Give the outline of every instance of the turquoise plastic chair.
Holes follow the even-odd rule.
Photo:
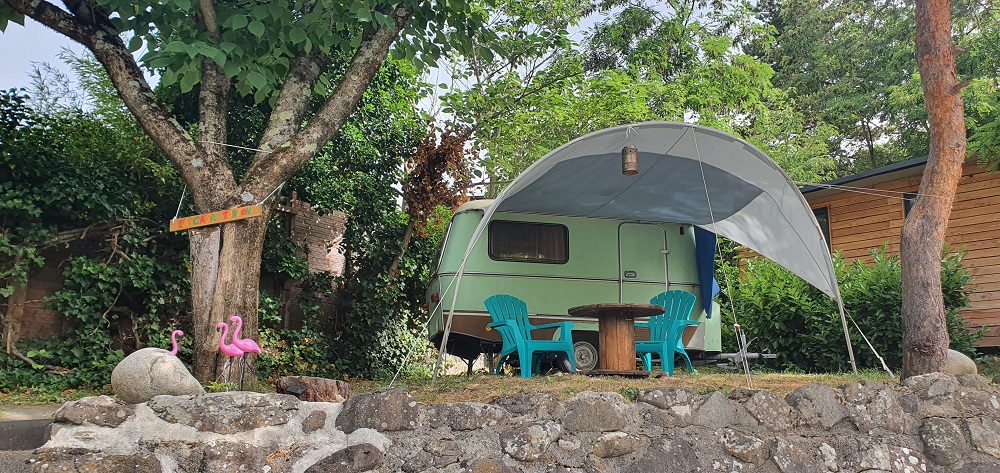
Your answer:
[[[506,358],[517,351],[520,366],[521,376],[529,379],[532,373],[538,373],[540,358],[535,355],[546,352],[565,353],[568,358],[572,372],[576,371],[571,334],[573,322],[559,322],[533,326],[529,321],[526,303],[510,295],[494,295],[484,301],[493,321],[487,327],[498,330],[503,341],[503,345],[494,373],[499,374]],[[560,329],[560,338],[555,340],[533,340],[531,334],[533,330],[556,328]]]
[[[694,371],[689,357],[684,348],[682,337],[685,326],[698,325],[698,321],[689,320],[697,298],[692,294],[684,291],[675,290],[662,293],[651,299],[650,304],[664,306],[664,314],[650,317],[648,323],[635,323],[636,327],[648,328],[650,332],[650,341],[636,341],[636,352],[642,356],[646,371],[651,371],[651,354],[659,354],[663,371],[672,377],[674,373],[674,354],[680,354],[684,358],[689,373]]]

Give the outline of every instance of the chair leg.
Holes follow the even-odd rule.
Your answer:
[[[533,365],[532,355],[524,356],[519,353],[520,367],[521,378],[530,378],[532,373]]]
[[[510,353],[501,353],[497,360],[496,364],[493,371],[494,375],[500,375],[503,367],[504,362],[509,358]]]
[[[693,366],[688,355],[685,351],[679,351],[679,353],[683,358],[685,362],[688,372],[689,373],[693,373]]]
[[[642,358],[644,365],[646,371],[652,371],[652,368],[651,353],[647,353],[643,354]]]
[[[674,362],[673,351],[667,352],[658,352],[661,358],[661,362],[663,371],[667,373],[669,377],[673,377],[674,373]],[[669,353],[669,356],[666,355]]]

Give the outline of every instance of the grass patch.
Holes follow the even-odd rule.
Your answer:
[[[106,394],[110,395],[110,385],[107,390],[68,390],[57,393],[51,393],[33,388],[24,389],[12,392],[6,392],[0,393],[0,406],[6,405],[10,406],[47,404],[60,403],[76,400],[86,397],[95,396]]]
[[[701,394],[717,391],[727,393],[736,388],[746,388],[746,377],[739,373],[720,371],[709,368],[701,368],[692,374],[678,372],[672,377],[634,379],[618,377],[596,377],[563,374],[546,376],[535,376],[529,379],[509,376],[494,376],[479,372],[470,375],[452,375],[440,377],[432,388],[430,379],[410,379],[399,381],[393,386],[402,388],[409,392],[417,402],[427,405],[448,402],[490,402],[501,397],[527,392],[542,391],[551,393],[563,401],[583,391],[616,392],[621,394],[629,401],[634,401],[640,390],[661,387],[685,388]],[[769,390],[783,396],[809,383],[821,383],[836,387],[866,379],[896,384],[898,380],[878,371],[863,371],[857,375],[847,374],[752,373],[753,389]],[[388,381],[349,380],[352,394],[374,392],[388,388]]]

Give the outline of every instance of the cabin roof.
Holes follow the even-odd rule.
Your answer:
[[[810,185],[802,187],[800,191],[808,199],[814,199],[838,192],[838,190],[829,188],[828,186],[840,186],[850,184],[861,187],[865,187],[879,183],[910,176],[920,174],[928,161],[928,157],[921,157],[888,165],[863,172],[828,181],[818,185]]]

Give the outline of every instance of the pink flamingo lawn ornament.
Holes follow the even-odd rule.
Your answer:
[[[241,317],[233,315],[230,319],[231,321],[237,323],[232,335],[232,343],[243,352],[243,354],[240,360],[240,385],[242,386],[243,377],[246,365],[246,357],[247,353],[261,354],[261,350],[257,343],[250,339],[241,339],[240,334],[243,323]]]
[[[239,357],[243,356],[244,352],[233,344],[224,343],[229,331],[229,325],[223,322],[217,323],[217,331],[221,330],[222,334],[219,341],[219,350],[229,358],[226,364],[223,368],[223,371],[229,370],[226,375],[226,381],[229,381],[232,369],[232,361],[234,357]],[[241,383],[240,389],[242,389],[242,378]],[[220,372],[220,377],[222,376]]]
[[[233,332],[232,341],[235,346],[244,352],[244,354],[249,353],[261,354],[261,350],[257,343],[250,339],[240,339],[240,333],[243,323],[241,317],[237,316],[233,316],[229,319],[237,324]]]
[[[171,335],[172,348],[169,353],[172,355],[176,356],[178,351],[178,345],[177,338],[184,336],[184,332],[180,330],[174,330]]]

